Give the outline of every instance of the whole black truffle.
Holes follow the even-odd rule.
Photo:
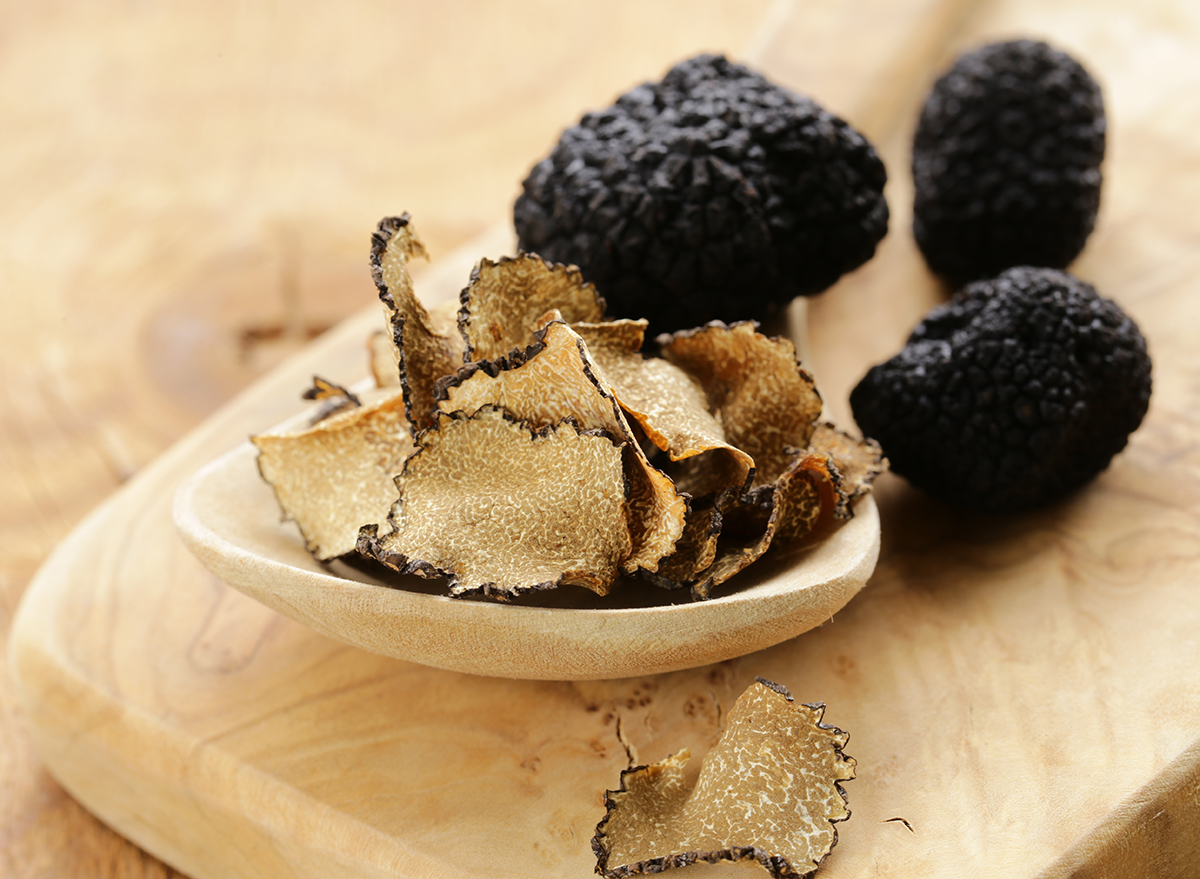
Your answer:
[[[1134,322],[1112,301],[1099,297],[1091,286],[1058,270],[1017,267],[994,279],[971,283],[920,321],[900,354],[871,369],[851,394],[850,402],[860,429],[880,443],[894,470],[927,493],[957,506],[994,511],[1029,509],[1066,496],[1105,469],[1143,419],[1151,393],[1151,364],[1145,341]]]
[[[550,155],[533,168],[515,205],[514,220],[521,248],[553,261],[576,264],[604,296],[613,315],[650,319],[649,336],[705,323],[764,317],[796,296],[818,293],[870,258],[886,231],[888,211],[882,192],[887,175],[871,144],[851,127],[810,100],[776,86],[755,72],[720,57],[704,55],[679,63],[659,82],[634,88],[606,110],[590,113],[564,132]]]
[[[912,163],[915,191],[913,227],[915,238],[931,269],[955,284],[991,276],[1017,264],[1064,268],[1079,254],[1093,228],[1099,206],[1106,123],[1100,88],[1077,61],[1039,41],[1020,40],[989,45],[963,55],[935,84],[921,112],[913,144]]]

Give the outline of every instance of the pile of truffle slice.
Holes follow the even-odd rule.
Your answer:
[[[356,551],[403,573],[448,578],[450,595],[501,598],[572,583],[605,595],[619,575],[640,574],[666,588],[689,588],[698,599],[760,557],[775,540],[798,540],[825,523],[852,516],[851,505],[884,467],[878,448],[820,423],[821,399],[788,340],[766,338],[751,324],[715,324],[658,338],[661,358],[642,355],[645,320],[605,320],[603,298],[572,269],[527,254],[477,265],[457,311],[426,311],[415,295],[406,262],[425,251],[406,215],[382,220],[373,240],[372,267],[390,332],[381,335],[371,363],[378,387],[360,398],[322,386],[316,396],[340,398],[340,409],[301,429],[256,435],[260,471],[318,559],[327,560]]]

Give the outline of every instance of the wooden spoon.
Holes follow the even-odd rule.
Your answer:
[[[578,587],[565,587],[509,604],[453,599],[433,592],[443,588],[441,582],[397,575],[341,562],[321,564],[307,552],[295,523],[281,521],[277,499],[256,471],[256,450],[248,441],[207,465],[179,488],[173,514],[186,546],[220,579],[277,611],[341,641],[384,655],[451,670],[497,677],[566,680],[616,678],[659,673],[708,664],[773,646],[827,621],[863,586],[875,566],[879,548],[879,519],[873,498],[859,500],[854,518],[817,539],[789,549],[776,548],[719,589],[715,598],[693,603],[686,590],[670,592],[639,581],[619,581],[604,599]]]
[[[788,550],[777,547],[715,591],[715,598],[693,603],[687,590],[667,591],[641,581],[618,581],[604,599],[580,587],[564,587],[503,604],[447,598],[442,581],[395,575],[381,566],[318,562],[307,552],[295,523],[282,522],[274,493],[258,474],[255,449],[248,441],[208,464],[179,488],[174,507],[175,520],[186,546],[220,579],[277,611],[341,641],[379,654],[455,671],[510,678],[579,680],[614,678],[660,673],[708,664],[773,646],[827,621],[861,588],[874,569],[879,550],[879,518],[870,496],[856,503],[854,518],[821,537]],[[418,290],[429,306],[457,297],[477,256],[507,252],[511,231],[498,230],[418,276]],[[787,333],[804,359],[807,332],[803,299],[797,301],[771,333]],[[321,344],[288,365],[297,375],[322,371]]]

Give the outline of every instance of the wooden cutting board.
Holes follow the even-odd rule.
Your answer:
[[[1191,339],[1200,320],[1200,184],[1194,157],[1200,147],[1200,20],[1183,3],[1006,2],[982,8],[948,39],[944,25],[955,4],[926,4],[927,19],[873,28],[885,46],[915,35],[907,66],[889,55],[839,104],[881,144],[892,172],[893,232],[873,262],[811,305],[812,361],[834,417],[846,418],[846,393],[868,365],[892,354],[922,311],[944,294],[925,273],[908,237],[905,125],[930,74],[961,46],[1016,32],[1046,36],[1086,58],[1106,87],[1112,130],[1100,227],[1075,270],[1129,310],[1146,331],[1155,361],[1155,392],[1147,422],[1106,474],[1069,502],[1026,516],[995,518],[950,512],[889,477],[878,487],[885,546],[873,581],[832,623],[764,652],[708,667],[642,679],[547,683],[477,678],[394,661],[339,645],[256,604],[210,576],[178,543],[169,513],[174,488],[201,464],[292,412],[313,371],[347,382],[364,374],[362,339],[380,320],[374,310],[341,326],[228,405],[94,512],[51,557],[25,595],[11,635],[11,665],[43,758],[51,771],[88,809],[151,852],[195,877],[430,877],[587,876],[595,865],[588,842],[621,769],[689,747],[698,759],[718,735],[723,714],[757,674],[785,684],[803,701],[825,701],[828,721],[850,732],[859,777],[846,786],[853,813],[821,875],[931,877],[1187,876],[1200,856],[1200,429],[1200,348]],[[507,242],[493,239],[425,274],[420,289],[430,300],[458,292],[474,257],[499,253]],[[785,78],[803,61],[776,48],[762,63]]]

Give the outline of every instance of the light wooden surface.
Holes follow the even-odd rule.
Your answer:
[[[191,11],[117,5],[29,4],[1,12],[0,99],[7,134],[0,146],[0,288],[8,319],[0,323],[4,377],[0,632],[49,549],[120,482],[139,475],[65,543],[31,590],[10,646],[20,683],[0,686],[0,876],[169,876],[171,871],[92,820],[46,776],[39,755],[108,821],[198,875],[588,875],[597,797],[628,759],[621,737],[645,760],[709,744],[723,707],[758,673],[829,704],[828,720],[850,731],[860,778],[847,786],[853,812],[823,876],[1188,876],[1200,855],[1200,630],[1197,425],[1200,196],[1200,10],[1182,0],[1128,5],[1106,0],[879,3],[392,5],[277,10],[210,3]],[[1155,358],[1155,393],[1147,423],[1097,485],[1056,509],[995,520],[951,514],[889,478],[879,489],[885,543],[877,577],[831,624],[779,648],[696,672],[587,684],[500,684],[378,658],[314,635],[208,578],[173,538],[167,490],[196,466],[291,408],[300,364],[275,374],[152,467],[147,463],[252,376],[373,295],[365,268],[366,234],[381,215],[412,209],[436,255],[503,220],[522,174],[577,114],[698,48],[749,49],[768,72],[845,114],[880,145],[891,172],[892,231],[875,261],[812,304],[813,362],[833,415],[846,417],[846,393],[869,364],[889,355],[940,291],[924,272],[907,233],[906,138],[921,90],[957,49],[1015,32],[1048,37],[1084,58],[1105,86],[1112,132],[1100,226],[1076,268],[1141,322]],[[358,378],[361,362],[348,339],[333,336],[308,353],[338,381]],[[283,321],[287,301],[300,303],[301,321]]]

